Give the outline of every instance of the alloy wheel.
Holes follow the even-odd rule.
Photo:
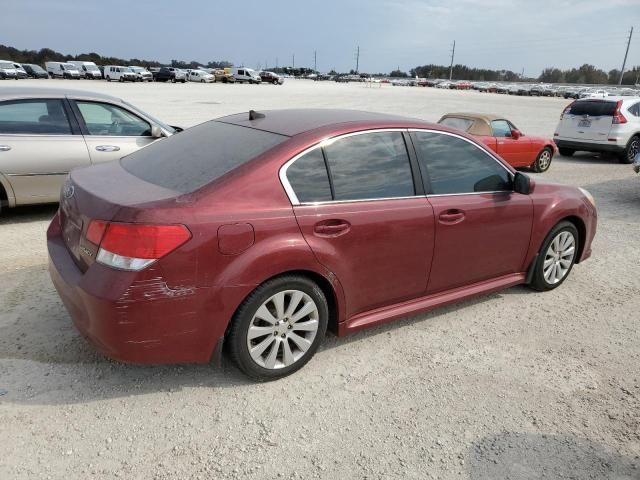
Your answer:
[[[627,153],[627,157],[630,162],[634,161],[636,156],[640,150],[640,139],[636,136],[631,142],[628,148]]]
[[[565,230],[560,232],[550,243],[544,258],[543,269],[544,280],[550,285],[554,285],[562,281],[569,271],[572,265],[576,252],[576,242],[573,233]]]
[[[546,171],[549,167],[551,160],[551,153],[547,150],[545,149],[540,155],[538,162],[538,166],[540,171]]]
[[[258,308],[251,321],[247,333],[247,346],[251,357],[256,364],[267,369],[278,369],[290,366],[302,358],[312,345],[319,329],[319,312],[318,307],[311,296],[300,290],[285,290],[275,294],[268,299]]]

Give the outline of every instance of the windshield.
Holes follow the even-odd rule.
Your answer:
[[[99,71],[98,67],[95,65],[85,65],[85,69],[88,71]]]
[[[141,67],[129,67],[130,70],[137,73],[140,72],[142,72],[144,69]]]
[[[72,64],[62,64],[61,67],[64,70],[76,70],[79,68]]]
[[[123,71],[126,72],[133,73],[133,70],[131,68],[125,67],[124,66]]]
[[[285,136],[260,130],[214,121],[210,121],[190,128],[179,134],[152,144],[121,159],[122,166],[130,173],[147,182],[184,193],[193,192],[212,182],[233,170],[251,161],[265,152],[289,138]]]
[[[470,119],[457,117],[447,117],[438,122],[443,125],[461,130],[466,131],[473,125],[474,121]]]
[[[14,69],[14,66],[11,64],[7,62],[0,62],[0,68],[5,69]]]
[[[46,71],[39,66],[34,64],[30,64],[29,66],[33,71],[38,72],[44,72]]]
[[[146,112],[142,112],[133,105],[125,101],[121,102],[128,106],[132,110],[142,116],[147,118],[158,125],[162,128],[171,133],[176,133],[176,130],[172,127],[159,120]]]
[[[568,114],[574,115],[605,116],[613,116],[616,110],[617,102],[601,101],[578,101],[573,104]]]

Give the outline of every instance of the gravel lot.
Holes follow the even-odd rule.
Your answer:
[[[640,180],[628,165],[586,154],[569,158],[557,157],[544,177],[587,188],[595,196],[600,216],[592,259],[576,267],[563,287],[543,294],[519,287],[340,339],[329,336],[315,358],[297,374],[274,383],[250,384],[232,365],[143,367],[115,363],[96,354],[74,329],[48,278],[44,232],[56,206],[21,208],[3,212],[0,221],[0,390],[0,473],[0,479],[65,478],[328,478],[569,479],[640,479],[640,303]],[[289,81],[283,85],[119,84],[102,82],[49,80],[14,83],[81,88],[120,96],[171,124],[189,126],[214,117],[240,111],[297,107],[341,107],[403,114],[435,121],[446,111],[501,112],[526,133],[551,136],[566,99],[509,96],[419,88]]]

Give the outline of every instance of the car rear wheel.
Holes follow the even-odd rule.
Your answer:
[[[533,288],[540,291],[545,291],[554,289],[561,285],[567,278],[576,260],[579,244],[579,237],[577,229],[573,223],[566,221],[562,221],[553,228],[545,240],[537,258],[531,286]]]
[[[545,147],[539,154],[536,160],[532,166],[534,171],[537,173],[541,173],[547,171],[551,164],[553,153],[551,148]]]
[[[626,164],[630,164],[634,162],[635,157],[640,151],[640,136],[633,136],[630,140],[625,149],[619,156],[620,163]]]
[[[270,280],[257,288],[243,302],[234,316],[227,339],[227,344],[231,357],[243,373],[257,380],[264,381],[273,380],[289,375],[304,366],[316,352],[325,334],[328,321],[328,305],[322,290],[313,282],[306,277],[295,275],[287,275]]]
[[[572,157],[575,152],[575,150],[567,148],[559,148],[559,153],[563,156]]]

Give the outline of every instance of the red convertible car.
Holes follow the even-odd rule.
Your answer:
[[[516,168],[531,168],[538,173],[546,171],[550,167],[552,159],[556,151],[556,146],[552,140],[540,137],[526,136],[508,120],[498,116],[472,113],[451,113],[443,116],[437,123],[461,130],[475,137],[498,154],[512,166]]]
[[[200,124],[115,161],[72,171],[62,191],[59,208],[47,231],[51,279],[80,332],[107,356],[123,361],[147,363],[207,362],[223,347],[244,373],[265,381],[290,374],[304,365],[314,355],[328,328],[341,335],[521,283],[538,290],[551,290],[565,282],[574,265],[590,257],[597,216],[592,196],[580,188],[544,183],[514,170],[487,147],[460,131],[413,119],[345,110],[280,110],[227,116]]]

